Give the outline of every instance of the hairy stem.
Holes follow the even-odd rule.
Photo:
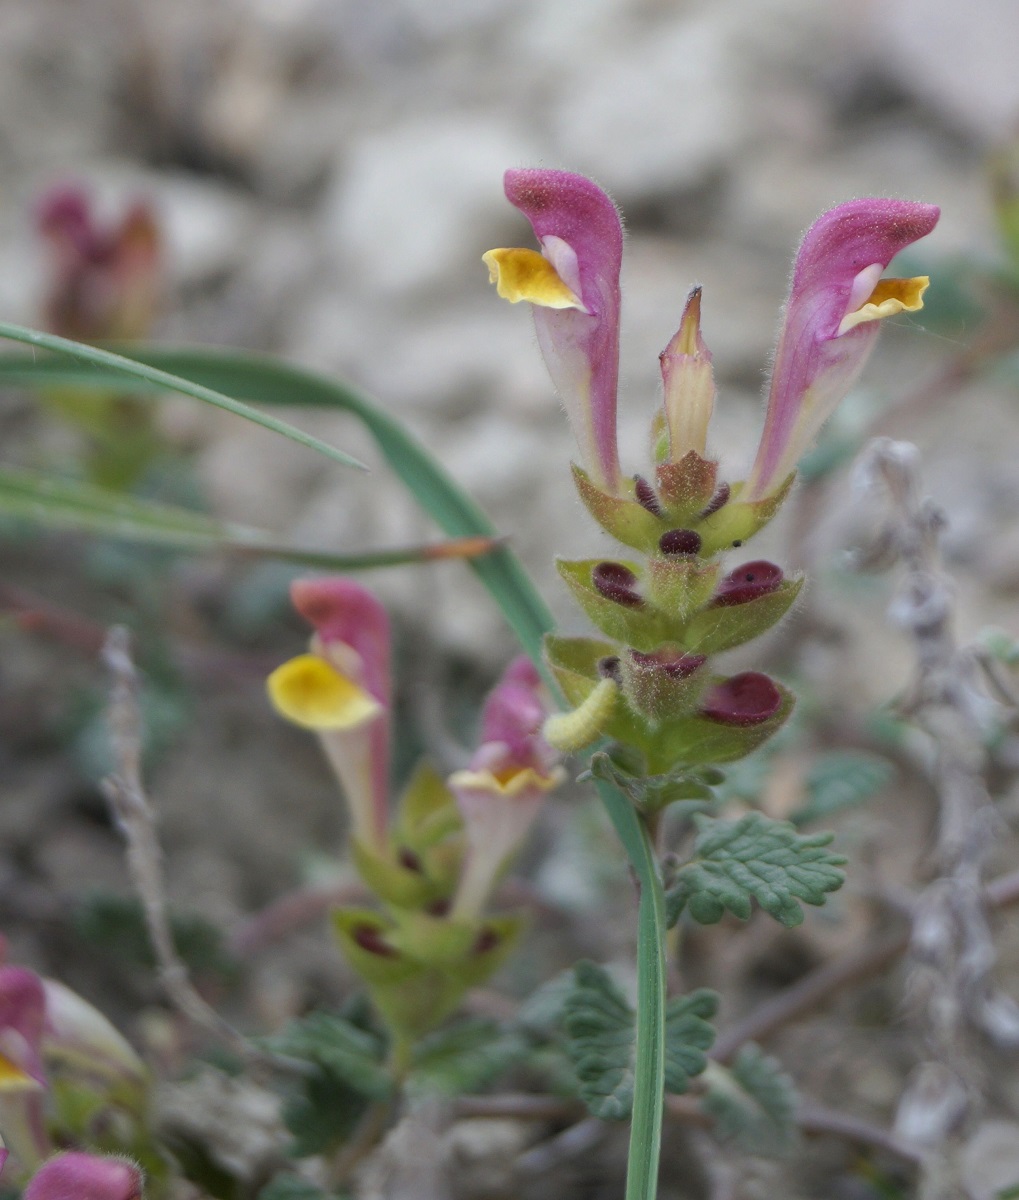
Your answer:
[[[650,833],[628,799],[608,783],[598,781],[599,794],[631,861],[639,887],[637,967],[638,975],[634,1092],[625,1200],[656,1200],[664,1101],[666,968],[664,892]]]

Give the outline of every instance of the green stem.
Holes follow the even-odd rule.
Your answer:
[[[634,1092],[625,1200],[656,1200],[664,1100],[666,974],[664,892],[649,830],[628,799],[605,781],[597,781],[598,791],[635,871],[640,889],[637,958],[638,982]]]

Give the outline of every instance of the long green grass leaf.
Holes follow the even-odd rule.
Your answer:
[[[266,415],[194,379],[182,378],[147,362],[10,323],[0,321],[0,337],[38,347],[74,359],[74,371],[69,377],[80,386],[124,388],[130,378],[132,391],[157,389],[185,394],[262,426],[320,453],[342,465],[364,469],[364,464],[346,453],[287,423]],[[22,382],[52,382],[60,375],[49,370],[50,364],[44,360],[38,372],[24,374]],[[21,356],[22,366],[30,367],[32,363]],[[83,364],[91,364],[91,372]]]
[[[320,569],[351,571],[459,557],[470,557],[490,551],[496,543],[490,538],[461,538],[441,543],[354,554],[339,554],[283,544],[267,531],[219,520],[199,512],[135,497],[80,481],[12,467],[0,466],[0,515],[26,520],[51,528],[75,530],[102,536],[159,544],[183,550],[200,551],[220,550],[235,554],[271,558]]]
[[[351,414],[365,426],[391,467],[441,529],[451,538],[495,535],[493,524],[422,446],[397,421],[369,399],[346,384],[267,356],[193,348],[181,349],[133,346],[122,349],[122,361],[130,360],[155,372],[159,377],[149,382],[155,388],[165,373],[206,389],[213,388],[256,404],[327,408]],[[540,662],[542,635],[552,628],[552,618],[516,556],[505,546],[470,563],[490,591],[527,653]],[[0,382],[42,386],[59,382],[104,388],[123,385],[123,374],[112,364],[89,358],[90,367],[53,359],[33,360],[27,355],[0,356]]]

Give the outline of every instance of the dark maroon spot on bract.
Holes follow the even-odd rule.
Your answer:
[[[619,682],[621,677],[620,666],[620,660],[618,656],[607,656],[599,660],[597,667],[600,677],[613,679]]]
[[[723,507],[728,501],[730,497],[730,487],[728,483],[722,483],[718,488],[707,506],[699,515],[703,519],[713,514]]]
[[[664,514],[657,495],[651,484],[643,477],[638,474],[633,477],[635,486],[635,497],[639,504],[656,517],[660,517]]]
[[[689,677],[706,662],[706,656],[698,654],[677,654],[671,655],[666,652],[644,653],[631,649],[629,653],[632,662],[641,669],[658,670],[672,678],[681,679]]]
[[[451,905],[449,898],[440,898],[428,905],[425,911],[430,915],[435,917],[442,918],[448,915]]]
[[[380,932],[376,927],[366,924],[361,924],[354,930],[352,936],[355,943],[365,951],[381,957],[397,957],[397,950],[387,943]]]
[[[637,576],[623,564],[605,561],[597,564],[592,570],[592,581],[595,588],[603,597],[626,607],[640,607],[643,603],[643,599],[635,589],[637,582]]]
[[[398,857],[399,864],[408,870],[420,873],[422,872],[422,864],[418,855],[411,849],[404,847],[399,850]]]
[[[763,559],[743,564],[734,570],[721,581],[711,602],[713,606],[729,606],[741,604],[776,591],[785,579],[782,570],[776,565]]]
[[[662,553],[670,555],[694,555],[698,553],[702,544],[702,540],[699,534],[693,530],[683,529],[676,529],[665,532],[659,540],[659,547]]]
[[[712,688],[707,694],[702,704],[701,716],[724,725],[744,727],[756,725],[766,721],[778,711],[782,703],[781,693],[769,677],[758,672],[747,672],[733,676]]]
[[[475,941],[471,952],[476,955],[481,955],[490,951],[495,948],[499,941],[499,936],[493,928],[489,927],[482,930]]]

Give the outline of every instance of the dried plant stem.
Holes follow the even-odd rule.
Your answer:
[[[918,451],[912,445],[879,438],[864,453],[857,474],[866,498],[883,504],[883,516],[874,541],[857,556],[862,569],[901,565],[905,575],[888,615],[911,638],[916,656],[915,676],[899,708],[931,737],[930,781],[937,797],[939,814],[934,861],[936,876],[920,895],[913,912],[907,993],[928,1048],[929,1060],[920,1068],[899,1105],[898,1127],[910,1140],[927,1148],[920,1195],[925,1200],[961,1194],[957,1163],[958,1140],[981,1114],[985,1079],[981,1040],[1014,1046],[1019,1042],[1019,1009],[995,992],[991,977],[997,959],[983,883],[987,860],[999,831],[999,821],[984,779],[985,745],[995,705],[982,682],[974,653],[958,645],[953,626],[953,594],[940,562],[939,538],[945,522],[938,508],[922,497]]]
[[[172,936],[166,903],[161,850],[157,835],[155,815],[142,785],[141,766],[143,728],[139,703],[139,678],[130,653],[130,635],[124,627],[111,628],[103,648],[103,659],[112,679],[108,718],[115,770],[101,783],[117,827],[125,839],[127,863],[132,882],[140,900],[161,983],[170,1001],[188,1020],[216,1036],[247,1061],[289,1070],[303,1070],[302,1064],[260,1051],[206,1002],[192,984],[187,967],[178,954]]]

